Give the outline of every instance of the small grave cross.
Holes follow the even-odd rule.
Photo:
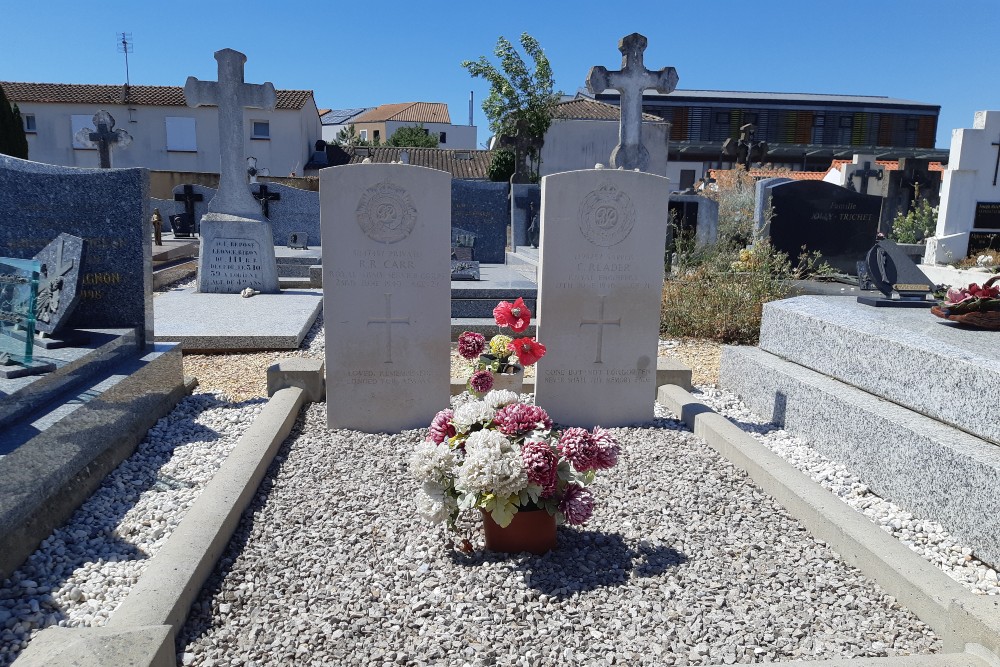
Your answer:
[[[995,187],[997,184],[998,172],[1000,172],[1000,140],[997,142],[993,142],[990,144],[997,147],[997,160],[996,162],[993,180],[993,186]]]
[[[174,194],[174,201],[180,201],[184,202],[185,213],[189,216],[191,220],[195,220],[195,202],[199,202],[203,200],[203,195],[199,193],[195,193],[192,185],[187,184],[183,186],[183,194]]]
[[[244,108],[261,108],[269,111],[274,109],[276,101],[275,89],[271,83],[257,84],[244,84],[244,66],[247,59],[245,55],[232,49],[223,49],[213,54],[218,63],[218,82],[202,81],[188,76],[184,91],[188,106],[216,105],[218,109],[219,130],[221,157],[219,190],[209,203],[209,212],[226,214],[258,220],[260,207],[250,193],[245,180],[244,153],[244,141],[245,137],[243,113]]]
[[[869,178],[874,178],[880,182],[883,178],[883,171],[880,169],[872,169],[870,162],[867,161],[863,163],[863,169],[854,171],[851,176],[851,181],[853,184],[853,179],[856,177],[861,179],[861,185],[860,194],[867,194]]]
[[[274,192],[269,192],[266,184],[260,184],[258,193],[253,193],[254,198],[258,200],[264,217],[269,219],[269,201],[279,201],[281,197],[280,193]]]
[[[107,169],[111,168],[111,147],[123,148],[129,145],[133,139],[125,129],[114,129],[115,121],[109,112],[100,109],[92,118],[96,130],[84,128],[77,132],[74,138],[77,142],[86,145],[96,145],[99,153],[99,168]]]
[[[386,332],[386,361],[383,363],[392,363],[391,353],[392,351],[392,324],[410,324],[410,320],[409,316],[402,318],[393,318],[391,314],[391,293],[385,293],[385,318],[368,318],[367,325],[376,324],[384,324]]]
[[[646,37],[638,33],[633,33],[620,40],[618,47],[623,56],[621,70],[609,72],[604,66],[592,67],[587,78],[587,88],[593,94],[599,94],[610,88],[620,92],[620,122],[619,143],[612,152],[610,160],[612,167],[643,170],[648,166],[649,153],[642,143],[641,133],[643,92],[649,88],[665,94],[674,90],[680,78],[673,67],[664,68],[656,72],[645,69],[643,55],[648,43]]]
[[[517,120],[514,137],[506,135],[500,137],[500,148],[513,149],[515,156],[515,172],[512,178],[511,183],[527,183],[531,180],[528,159],[532,152],[538,153],[541,149],[544,142],[543,138],[531,136],[528,122],[523,119]]]
[[[606,295],[601,295],[600,300],[598,319],[582,319],[580,323],[581,328],[585,325],[594,325],[598,327],[597,344],[597,352],[595,362],[599,364],[603,363],[602,359],[603,347],[603,330],[605,326],[621,326],[621,318],[613,319],[605,319],[604,310],[605,312],[605,303]]]

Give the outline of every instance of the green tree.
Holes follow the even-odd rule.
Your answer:
[[[28,145],[20,112],[16,105],[12,108],[2,87],[0,87],[0,153],[24,159],[28,159]]]
[[[340,129],[335,137],[334,144],[346,150],[357,146],[376,147],[382,144],[378,141],[372,141],[361,138],[353,123]]]
[[[439,147],[439,135],[436,133],[431,133],[421,125],[415,126],[404,126],[397,129],[387,141],[387,146],[402,147],[412,147],[435,148]]]
[[[488,169],[488,176],[491,181],[498,182],[508,182],[515,171],[515,156],[513,152],[505,149],[499,149],[491,152],[491,160]]]
[[[490,130],[497,136],[514,136],[519,121],[525,121],[531,137],[543,138],[551,123],[552,107],[560,96],[554,92],[553,76],[550,64],[536,39],[524,32],[519,39],[524,52],[534,61],[534,70],[529,70],[524,60],[511,43],[502,36],[498,38],[494,53],[499,60],[500,70],[484,56],[475,61],[462,61],[461,66],[468,70],[471,76],[484,78],[489,82],[491,89],[483,104],[482,108],[490,123]]]
[[[921,199],[906,215],[898,214],[892,223],[891,238],[900,243],[919,243],[928,237],[934,234],[936,228],[938,215],[938,207],[932,206],[927,199]],[[919,189],[915,195],[919,198]]]

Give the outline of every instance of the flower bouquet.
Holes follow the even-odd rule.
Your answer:
[[[537,406],[520,402],[514,391],[490,391],[480,400],[471,400],[454,409],[441,410],[432,420],[427,437],[411,455],[409,465],[412,475],[423,484],[417,499],[418,512],[433,523],[447,523],[454,531],[460,511],[479,508],[501,527],[509,526],[519,511],[543,509],[560,524],[582,525],[592,516],[595,500],[587,487],[594,481],[597,471],[615,466],[621,449],[609,431],[596,426],[591,432],[581,428],[569,428],[560,433],[552,431],[552,422],[545,410]]]
[[[990,278],[980,287],[976,282],[961,288],[948,288],[944,301],[931,308],[931,312],[939,317],[964,324],[991,329],[1000,329],[1000,288],[993,285],[1000,278],[999,274]]]
[[[460,355],[473,363],[473,371],[467,383],[468,390],[474,395],[480,397],[493,388],[496,374],[506,374],[519,372],[522,367],[534,364],[545,354],[546,349],[544,345],[529,337],[516,339],[504,334],[498,334],[488,341],[482,334],[465,331],[458,337],[458,350]],[[496,323],[502,328],[508,327],[515,333],[523,332],[530,325],[531,313],[519,296],[513,304],[502,300],[493,312]]]

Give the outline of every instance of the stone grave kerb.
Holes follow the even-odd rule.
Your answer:
[[[617,48],[622,54],[622,68],[617,71],[609,71],[603,66],[592,67],[586,81],[588,91],[596,95],[608,89],[614,89],[620,92],[620,116],[619,143],[612,152],[609,163],[616,168],[646,170],[649,160],[649,154],[642,142],[641,133],[643,92],[649,88],[664,94],[672,92],[680,79],[674,67],[669,67],[654,71],[646,69],[643,55],[648,43],[647,38],[639,33],[633,33],[621,39]]]
[[[244,152],[244,126],[243,109],[248,108],[257,108],[269,111],[274,109],[276,98],[274,86],[269,82],[262,84],[248,84],[244,82],[244,68],[247,58],[243,53],[228,48],[215,52],[214,56],[218,63],[218,82],[201,81],[194,77],[188,77],[183,90],[189,107],[216,105],[218,110],[219,135],[221,152],[219,189],[208,205],[209,215],[218,214],[256,220],[262,220],[261,207],[251,194],[245,181]]]

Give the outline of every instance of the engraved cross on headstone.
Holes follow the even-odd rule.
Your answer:
[[[111,168],[111,147],[123,148],[129,145],[133,139],[125,129],[114,129],[115,121],[109,112],[100,109],[92,118],[96,130],[84,128],[77,132],[74,138],[77,142],[86,145],[96,145],[99,153],[99,168],[107,169]]]
[[[260,207],[251,194],[245,180],[244,153],[244,131],[243,108],[260,108],[270,111],[275,107],[276,95],[273,85],[269,82],[262,84],[244,84],[244,66],[247,59],[245,55],[232,49],[223,49],[213,54],[218,63],[218,82],[202,81],[189,76],[183,89],[189,106],[217,105],[221,156],[219,189],[208,205],[209,212],[226,214],[251,219],[260,219]]]
[[[610,160],[612,166],[617,168],[646,170],[650,155],[642,143],[641,133],[643,92],[649,88],[665,94],[674,90],[679,79],[675,69],[671,66],[654,72],[646,69],[643,62],[643,54],[648,42],[644,35],[633,33],[621,39],[618,48],[622,55],[622,70],[609,72],[604,66],[591,67],[586,84],[589,91],[596,95],[610,88],[620,92],[620,122],[619,143],[612,152]]]
[[[880,182],[883,178],[883,171],[880,169],[872,169],[870,162],[867,161],[863,163],[863,168],[859,170],[854,171],[851,176],[851,182],[856,177],[861,179],[860,194],[867,194],[869,178],[874,178]]]
[[[392,324],[410,324],[409,316],[402,318],[393,318],[391,314],[391,293],[385,293],[385,318],[368,318],[367,325],[376,324],[384,324],[386,332],[386,359],[384,363],[392,363]]]
[[[260,184],[258,192],[252,193],[254,198],[258,200],[264,217],[269,219],[269,203],[272,201],[279,201],[281,197],[280,193],[274,192],[269,192],[268,188],[266,184]]]
[[[602,359],[603,347],[603,330],[605,326],[621,326],[621,318],[613,319],[605,319],[604,310],[605,312],[605,303],[606,295],[602,295],[600,298],[599,313],[597,319],[582,319],[580,323],[581,328],[585,325],[594,325],[598,327],[597,344],[597,352],[595,362],[599,364],[603,363]]]

